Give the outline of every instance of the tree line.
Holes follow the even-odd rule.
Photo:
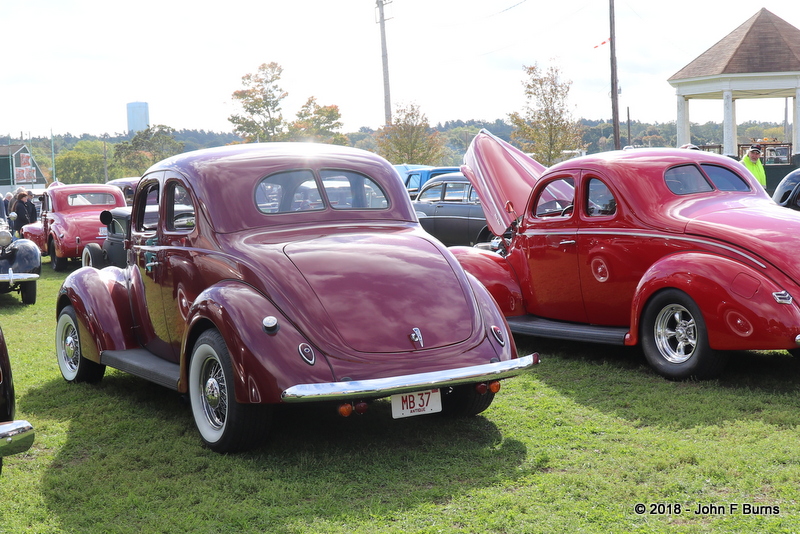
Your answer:
[[[54,162],[56,179],[66,183],[95,183],[128,176],[141,176],[151,164],[174,154],[209,147],[248,142],[310,141],[351,146],[378,153],[394,164],[458,165],[473,138],[482,128],[530,153],[545,166],[563,159],[564,150],[579,150],[591,153],[614,150],[613,127],[610,120],[574,119],[568,103],[569,90],[572,82],[564,79],[558,67],[524,66],[526,77],[523,86],[526,102],[523,109],[493,121],[457,120],[432,125],[417,104],[400,105],[395,109],[392,122],[376,130],[363,127],[356,132],[342,133],[341,115],[337,105],[321,105],[310,95],[291,120],[285,119],[282,104],[288,93],[279,86],[283,68],[275,62],[261,64],[256,72],[242,76],[242,88],[233,92],[232,97],[240,106],[240,112],[228,117],[234,131],[221,133],[199,130],[177,130],[165,125],[155,125],[136,133],[95,136],[84,134],[79,137],[69,134],[23,140],[8,139],[9,144],[26,143],[48,180],[52,180]],[[620,146],[676,147],[677,122],[649,123],[634,121],[620,125]],[[740,144],[766,137],[780,139],[784,138],[783,126],[777,123],[752,121],[737,125]],[[709,122],[705,124],[691,124],[692,143],[699,145],[722,145],[723,128],[721,123]]]

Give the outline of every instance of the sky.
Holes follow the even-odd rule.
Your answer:
[[[256,72],[261,63],[277,62],[284,70],[279,85],[290,94],[281,105],[284,119],[291,120],[310,96],[320,105],[339,105],[344,132],[381,127],[384,121],[384,91],[380,36],[375,0],[237,0],[222,2],[173,0],[118,2],[94,0],[0,0],[0,49],[6,58],[0,71],[0,135],[27,138],[53,134],[94,135],[122,133],[127,130],[126,103],[148,102],[151,125],[164,124],[173,128],[228,132],[234,128],[227,118],[240,110],[230,95],[242,86],[242,75]],[[575,118],[607,120],[611,117],[609,44],[609,2],[602,0],[481,0],[392,0],[386,7],[386,28],[392,109],[416,104],[432,125],[450,120],[497,120],[524,109],[524,67],[535,64],[545,68],[556,64],[564,80],[571,80],[569,103]],[[800,29],[800,1],[667,2],[614,0],[620,119],[662,124],[676,119],[676,95],[666,80],[763,8]],[[737,100],[737,120],[784,121],[784,99]],[[722,100],[690,103],[691,122],[723,122]]]

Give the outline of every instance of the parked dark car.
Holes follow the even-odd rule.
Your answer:
[[[22,420],[14,420],[16,408],[14,387],[10,363],[5,340],[2,330],[0,330],[0,472],[2,472],[3,457],[24,452],[30,448],[34,440],[35,434],[32,426],[29,422]]]
[[[99,269],[111,265],[123,268],[127,265],[127,252],[125,248],[125,241],[130,227],[131,213],[131,206],[119,207],[101,212],[99,218],[100,222],[105,225],[107,230],[106,238],[101,245],[94,243],[87,243],[82,252],[82,266],[92,266]]]
[[[41,254],[35,243],[27,239],[14,239],[6,221],[0,218],[0,293],[19,292],[23,304],[35,304],[37,297],[37,281],[41,272]],[[16,213],[11,215],[16,218]]]
[[[479,191],[490,229],[496,236],[511,231],[499,254],[472,247],[451,248],[464,267],[490,289],[515,333],[641,347],[649,363],[657,372],[669,378],[710,377],[721,373],[729,350],[785,350],[800,354],[800,263],[796,260],[800,242],[800,213],[778,207],[742,164],[730,158],[702,151],[675,149],[644,149],[613,151],[572,159],[547,168],[485,130],[474,138],[464,157],[462,170]]]
[[[408,169],[406,172],[399,171],[403,183],[406,188],[411,199],[416,199],[420,189],[427,181],[442,174],[456,172],[460,171],[459,167],[434,167],[411,165],[407,165]]]
[[[425,230],[448,246],[472,246],[478,243],[489,242],[493,237],[487,226],[485,215],[476,191],[464,175],[459,172],[439,175],[427,182],[422,188],[413,205],[420,223]]]
[[[785,176],[777,186],[773,194],[773,200],[780,205],[786,207],[796,210],[800,210],[800,169],[796,169]]]
[[[131,206],[134,192],[141,177],[126,177],[110,180],[105,184],[115,186],[121,189],[125,198],[126,204]]]
[[[82,267],[65,278],[57,299],[56,354],[62,376],[69,382],[99,382],[108,365],[188,395],[194,419],[205,445],[224,453],[254,447],[266,437],[274,406],[283,403],[334,401],[341,415],[364,412],[372,400],[390,397],[394,418],[439,412],[472,416],[488,408],[503,378],[514,375],[538,362],[536,354],[519,357],[502,313],[483,286],[465,273],[448,249],[420,228],[407,193],[390,164],[375,154],[352,148],[303,143],[266,143],[221,147],[177,155],[150,167],[137,187],[128,224],[122,207],[102,215],[104,223],[125,227],[126,266]]]

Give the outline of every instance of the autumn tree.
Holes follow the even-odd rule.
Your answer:
[[[563,151],[582,149],[581,126],[579,121],[573,120],[567,103],[567,99],[572,82],[561,79],[560,68],[551,65],[546,71],[535,65],[523,67],[528,77],[523,83],[526,101],[522,114],[515,112],[509,115],[510,120],[515,129],[510,138],[523,150],[535,154],[534,158],[545,166],[549,166],[563,159]]]
[[[55,159],[55,164],[57,171],[57,178],[59,182],[71,184],[80,183],[100,183],[104,182],[104,160],[102,154],[95,154],[84,152],[77,150],[70,150],[58,154]]]
[[[415,103],[405,107],[400,107],[395,110],[393,122],[378,130],[375,136],[378,154],[395,164],[405,163],[435,165],[440,165],[446,157],[446,150],[443,138],[436,132],[431,129],[427,118]]]
[[[244,88],[234,92],[232,97],[241,105],[243,113],[231,115],[228,120],[234,125],[234,131],[249,142],[264,142],[278,140],[283,132],[285,126],[281,110],[281,102],[289,95],[278,84],[283,71],[282,67],[274,62],[262,64],[255,74],[247,74],[242,77]]]
[[[120,166],[131,170],[133,175],[141,175],[154,163],[183,151],[183,144],[174,139],[174,129],[164,125],[155,125],[136,133],[130,141],[123,141],[114,146],[114,160]]]
[[[337,105],[321,106],[317,104],[316,98],[311,96],[297,113],[295,121],[288,126],[287,139],[295,141],[310,141],[342,145],[349,144],[347,137],[336,131],[342,128],[341,115]]]

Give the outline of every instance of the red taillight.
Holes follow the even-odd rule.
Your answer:
[[[339,404],[338,411],[339,415],[343,417],[347,417],[351,415],[353,411],[354,408],[352,404],[348,403],[344,403],[340,405]]]
[[[362,414],[366,412],[368,407],[368,403],[366,402],[361,401],[356,403],[355,402],[354,408],[355,406],[355,410],[358,414]]]
[[[478,394],[483,395],[488,391],[488,385],[485,383],[480,383],[475,385],[475,389]]]

